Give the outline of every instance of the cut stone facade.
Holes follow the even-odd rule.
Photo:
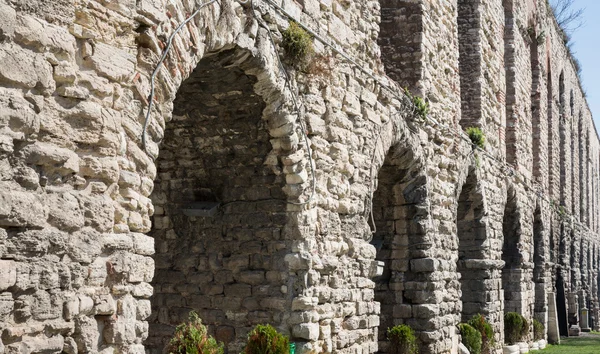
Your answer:
[[[494,353],[502,353],[504,312],[515,311],[545,324],[550,342],[581,321],[581,309],[589,308],[592,329],[600,329],[599,275],[600,259],[600,141],[571,56],[545,0],[361,1],[323,0],[222,0],[205,4],[191,0],[99,0],[45,1],[0,0],[0,351],[11,353],[161,353],[176,325],[195,310],[229,353],[239,352],[251,327],[268,322],[290,336],[300,352],[366,353],[387,352],[386,328],[406,322],[416,331],[421,353],[457,353],[459,340],[457,324],[480,312],[493,324],[496,342]],[[282,47],[282,33],[293,19],[315,32],[313,63],[303,66],[290,61]],[[483,150],[474,149],[464,129],[479,126],[487,139]],[[174,37],[170,50],[156,72],[154,96],[150,97],[152,75],[176,27],[195,14]],[[430,103],[425,120],[413,105],[412,94]],[[533,343],[533,328],[526,339]]]

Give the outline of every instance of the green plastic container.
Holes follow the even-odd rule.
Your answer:
[[[290,343],[289,346],[289,354],[295,354],[296,346],[296,344],[294,343]]]

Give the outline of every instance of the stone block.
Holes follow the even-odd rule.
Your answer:
[[[85,221],[83,212],[80,207],[79,202],[71,193],[62,193],[60,194],[52,193],[47,195],[47,203],[52,206],[48,210],[48,222],[52,225],[62,230],[69,231],[77,230],[84,226]]]
[[[135,56],[125,50],[103,43],[98,42],[94,44],[93,55],[86,58],[86,61],[90,62],[92,67],[101,75],[117,82],[124,82],[132,78],[135,72],[135,68],[136,60]]]
[[[3,64],[0,68],[0,82],[4,82],[31,89],[38,85],[49,93],[54,91],[55,85],[52,75],[52,67],[42,54],[35,53],[13,44],[9,44],[0,49],[0,60]]]
[[[0,260],[0,291],[3,291],[16,284],[17,278],[17,271],[16,262],[11,260]]]
[[[0,186],[0,226],[9,227],[40,227],[44,225],[47,218],[47,210],[44,202],[41,196],[33,193],[22,192],[15,190],[8,190]]]
[[[292,335],[295,337],[304,339],[314,341],[318,340],[320,331],[319,323],[301,323],[303,324],[298,324],[293,327],[292,331]]]

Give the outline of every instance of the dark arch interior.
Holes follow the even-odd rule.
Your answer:
[[[521,230],[517,205],[516,195],[513,191],[509,191],[505,208],[503,220],[503,234],[504,238],[502,254],[502,259],[505,263],[502,273],[502,283],[504,291],[504,312],[515,312],[522,313],[521,293],[522,265],[523,262],[522,255],[519,245],[521,238]]]
[[[534,213],[533,236],[534,245],[533,254],[534,268],[533,275],[535,300],[534,305],[534,317],[542,323],[545,323],[547,308],[547,303],[545,286],[546,282],[545,261],[545,243],[543,237],[543,226],[541,210],[538,204]]]
[[[488,295],[485,291],[489,288],[486,283],[491,281],[489,271],[478,261],[490,258],[486,253],[486,248],[488,249],[483,199],[482,192],[478,187],[476,177],[473,170],[471,170],[462,189],[458,202],[457,217],[458,251],[458,258],[457,269],[461,276],[460,282],[461,286],[462,322],[466,322],[476,314],[488,315],[489,309],[485,307]]]
[[[253,202],[272,198],[284,200],[283,178],[263,164],[271,148],[268,132],[261,116],[266,102],[253,90],[258,78],[246,74],[238,64],[244,60],[245,54],[238,50],[229,50],[204,58],[180,88],[174,103],[173,119],[167,124],[157,163],[158,172],[152,199],[156,209],[151,234],[155,239],[155,256],[156,270],[153,282],[152,315],[150,319],[150,334],[146,344],[152,353],[160,353],[178,324],[186,320],[190,311],[195,310],[217,339],[225,342],[228,352],[239,352],[247,332],[254,325],[260,323],[280,324],[282,320],[281,308],[287,297],[281,290],[286,273],[282,273],[284,250],[288,246],[282,231],[287,220],[284,203],[275,201]]]
[[[423,299],[417,296],[419,292],[430,290],[422,273],[417,272],[411,260],[422,256],[422,249],[426,246],[423,239],[425,231],[420,221],[425,215],[422,205],[426,197],[425,177],[418,174],[412,168],[414,164],[412,153],[408,151],[399,152],[392,150],[386,158],[378,174],[378,184],[373,201],[373,214],[377,231],[374,235],[372,241],[377,250],[376,259],[384,264],[383,274],[375,279],[375,300],[381,303],[381,310],[379,332],[379,351],[383,353],[390,351],[386,336],[386,329],[395,325],[405,323],[418,331],[427,330],[424,326],[427,319],[419,319],[413,316],[412,305],[422,303]]]

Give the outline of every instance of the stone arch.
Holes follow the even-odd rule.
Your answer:
[[[281,152],[271,141],[275,136],[269,132],[269,125],[278,117],[266,108],[281,98],[282,92],[270,83],[260,60],[248,49],[234,48],[206,54],[187,79],[180,86],[173,104],[173,119],[166,124],[157,162],[157,177],[151,198],[156,210],[150,235],[155,239],[156,249],[155,259],[156,265],[148,347],[158,353],[176,325],[184,321],[191,310],[196,311],[220,341],[224,342],[230,351],[241,350],[247,332],[257,323],[270,323],[288,332],[284,319],[290,299],[282,287],[290,286],[284,259],[292,241],[286,231],[289,216],[286,210],[286,178],[277,164],[268,163]]]
[[[492,260],[491,234],[488,222],[488,213],[485,195],[485,185],[481,178],[479,169],[472,163],[468,169],[468,173],[459,195],[456,222],[457,222],[458,254],[457,270],[460,274],[461,295],[460,299],[462,304],[461,321],[466,323],[473,315],[482,314],[487,317],[491,315],[495,316],[494,309],[494,301],[497,297],[493,270],[499,268],[499,263]]]
[[[435,270],[433,260],[428,257],[431,244],[430,225],[429,192],[423,157],[417,142],[409,136],[394,137],[389,135],[382,138],[383,146],[392,146],[376,161],[382,161],[377,175],[375,192],[373,198],[373,219],[376,230],[371,241],[376,250],[376,256],[381,272],[374,277],[375,287],[375,301],[380,302],[381,312],[379,320],[378,340],[380,352],[388,352],[389,347],[386,335],[386,329],[399,324],[408,324],[418,333],[432,330],[430,320],[437,315],[422,311],[428,303],[434,303],[434,288],[430,275]]]
[[[229,351],[240,351],[249,328],[258,323],[270,323],[289,334],[292,328],[286,321],[290,316],[292,299],[297,288],[293,274],[287,272],[286,252],[291,252],[292,235],[297,235],[289,225],[290,217],[286,201],[298,201],[308,183],[309,172],[294,114],[276,58],[276,53],[263,27],[252,33],[241,32],[250,29],[251,15],[238,16],[240,3],[226,0],[207,7],[176,36],[172,50],[157,74],[155,103],[148,127],[146,152],[156,160],[156,177],[152,199],[155,211],[150,235],[156,240],[156,274],[152,284],[154,288],[149,337],[145,344],[153,352],[160,352],[175,325],[183,321],[191,310],[198,312],[211,333],[224,342]],[[155,37],[155,28],[143,27],[139,42],[139,56],[148,62],[156,63],[157,53],[150,39]],[[162,11],[182,20],[191,12],[185,4],[171,3]],[[148,74],[155,68],[148,66],[148,71],[135,76],[134,82],[142,99],[148,92]],[[128,137],[139,145],[139,129]],[[285,168],[282,161],[293,152],[295,157],[288,159]]]
[[[523,314],[526,307],[524,304],[525,300],[522,280],[525,272],[524,265],[525,260],[522,250],[523,244],[522,236],[521,213],[518,202],[516,191],[513,186],[509,186],[507,190],[507,198],[504,211],[503,220],[503,236],[502,259],[505,263],[502,272],[502,286],[504,293],[504,312],[517,312]]]

